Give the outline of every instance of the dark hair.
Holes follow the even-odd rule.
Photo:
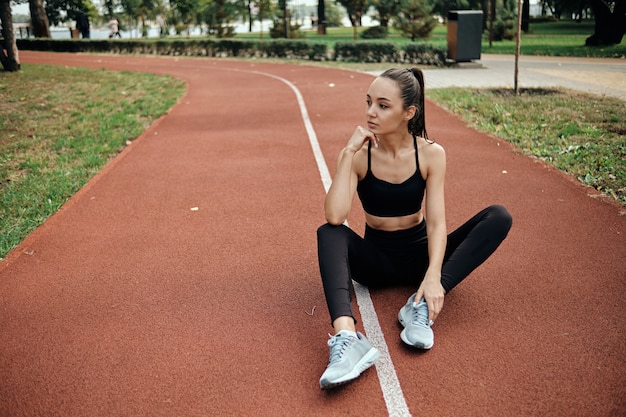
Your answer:
[[[379,77],[387,78],[396,82],[400,89],[402,101],[405,109],[411,106],[416,106],[416,112],[413,118],[408,122],[408,131],[414,136],[420,136],[428,139],[425,123],[424,108],[424,79],[423,72],[418,68],[406,69],[392,68],[382,73]]]

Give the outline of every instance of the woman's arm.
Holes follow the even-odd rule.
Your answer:
[[[446,166],[445,150],[437,144],[429,144],[424,149],[428,161],[428,172],[426,182],[426,207],[429,265],[424,278],[418,290],[417,299],[424,297],[428,305],[429,313],[429,319],[434,321],[441,310],[443,306],[445,291],[441,283],[441,271],[446,247],[447,237],[444,194],[444,185]]]
[[[338,157],[337,169],[331,185],[325,200],[325,214],[327,222],[334,225],[340,225],[348,218],[357,186],[358,180],[358,176],[353,162],[356,155],[366,142],[377,140],[372,132],[359,126],[354,132],[345,148],[340,153]]]

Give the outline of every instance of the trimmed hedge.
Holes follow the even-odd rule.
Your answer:
[[[436,47],[431,44],[421,43],[410,43],[405,46],[403,58],[403,62],[417,64],[441,66],[446,63],[447,49],[439,48]]]
[[[37,38],[33,39],[16,39],[18,49],[61,52],[104,52],[122,54],[144,54],[182,56],[235,57],[262,57],[291,58],[317,60],[325,60],[327,55],[326,44],[296,40],[257,41],[200,39],[178,40],[104,40],[58,40],[46,38]]]
[[[334,59],[338,61],[357,62],[398,62],[398,50],[396,44],[388,42],[337,42],[335,45],[335,51]]]
[[[404,45],[404,49],[398,49],[395,43],[388,42],[336,42],[334,60],[352,62],[403,63],[442,66],[446,65],[447,49],[439,48],[427,43],[408,43]]]
[[[278,39],[274,40],[195,39],[174,39],[148,40],[144,39],[104,40],[85,40],[38,38],[16,39],[18,49],[27,50],[62,52],[69,52],[164,55],[175,56],[237,57],[252,58],[274,58],[305,59],[318,61],[333,59],[338,61],[355,62],[402,63],[442,66],[446,64],[447,49],[439,48],[427,43],[408,43],[401,49],[393,42],[337,42],[333,51],[328,51],[326,43],[301,40]]]

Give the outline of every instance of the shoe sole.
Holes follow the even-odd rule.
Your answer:
[[[406,325],[403,319],[400,311],[398,314],[398,319],[400,323],[405,329],[403,329],[400,335],[402,341],[406,344],[410,346],[425,350],[429,350],[433,347],[434,343],[432,343],[428,345],[422,343],[416,342],[411,342],[409,341],[407,335],[406,337]]]
[[[406,335],[406,329],[405,329],[401,332],[400,336],[402,341],[409,346],[425,350],[427,350],[431,349],[434,344],[432,343],[428,345],[418,342],[413,342],[413,343],[409,341]]]
[[[372,347],[361,359],[355,366],[352,371],[341,377],[333,381],[320,381],[320,385],[321,389],[328,389],[336,387],[342,385],[351,381],[357,378],[362,373],[366,370],[373,365],[380,356],[380,352],[376,348]]]

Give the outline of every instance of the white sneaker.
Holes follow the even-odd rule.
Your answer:
[[[429,313],[427,303],[423,297],[418,303],[415,302],[416,292],[407,301],[406,305],[401,308],[398,314],[399,322],[405,327],[402,331],[400,336],[403,342],[408,345],[422,349],[431,349],[434,343],[434,335],[431,328],[432,322],[428,318]]]
[[[356,333],[356,337],[347,332],[341,331],[334,336],[331,336],[328,342],[330,350],[330,357],[328,366],[320,379],[320,387],[323,389],[328,389],[348,382],[358,377],[361,373],[374,364],[381,354],[371,344],[360,331]]]

